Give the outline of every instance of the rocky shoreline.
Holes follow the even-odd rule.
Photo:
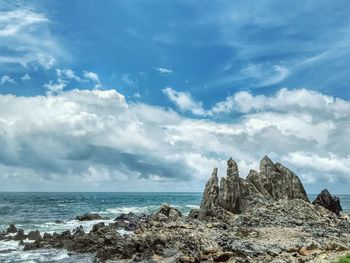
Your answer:
[[[314,202],[310,203],[303,186],[297,175],[279,163],[274,164],[266,155],[260,162],[260,172],[251,170],[246,179],[240,178],[237,164],[233,159],[228,160],[227,176],[222,178],[219,186],[218,169],[214,170],[205,188],[200,209],[194,209],[186,216],[176,209],[167,205],[162,205],[156,213],[150,215],[129,213],[118,216],[112,223],[106,224],[102,222],[95,224],[90,232],[86,233],[82,227],[53,234],[34,231],[26,233],[12,224],[6,232],[0,233],[0,240],[16,240],[22,245],[24,250],[33,250],[43,248],[58,248],[80,253],[89,253],[96,258],[96,262],[238,262],[331,262],[339,256],[350,252],[350,220],[348,214],[342,213],[339,200],[324,189]],[[77,216],[77,220],[93,220],[104,219],[95,214],[88,214],[81,216]],[[121,234],[120,230],[128,231],[128,234]]]

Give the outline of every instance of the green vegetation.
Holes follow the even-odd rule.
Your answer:
[[[334,263],[350,263],[350,254],[348,254],[346,255],[341,257],[337,259]]]

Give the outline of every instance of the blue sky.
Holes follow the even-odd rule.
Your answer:
[[[100,1],[61,1],[4,1],[0,3],[0,99],[3,108],[1,130],[3,137],[0,158],[0,169],[7,184],[1,190],[63,190],[69,183],[71,191],[80,190],[72,181],[82,177],[85,190],[149,190],[200,191],[212,167],[218,166],[225,170],[225,160],[232,155],[241,164],[243,178],[250,168],[257,168],[259,159],[267,153],[276,161],[286,162],[306,181],[308,192],[316,192],[326,186],[336,192],[348,192],[350,179],[349,154],[344,148],[350,144],[346,134],[350,131],[350,88],[350,22],[348,1],[192,1]],[[46,153],[44,145],[50,145],[58,150]],[[100,133],[94,133],[91,127],[104,127]],[[129,132],[131,137],[124,137],[122,131]],[[135,136],[140,140],[139,145],[133,143]],[[117,99],[117,106],[110,102]],[[25,160],[29,154],[33,160]]]

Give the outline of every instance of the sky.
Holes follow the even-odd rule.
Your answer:
[[[336,194],[350,194],[350,28],[350,1],[200,1],[164,0],[116,1],[68,0],[32,1],[2,0],[0,7],[0,191],[190,191],[201,192],[214,167],[219,167],[219,176],[226,175],[226,161],[231,157],[237,161],[241,177],[245,178],[250,169],[258,169],[260,160],[266,154],[275,162],[280,162],[290,168],[301,178],[308,193],[317,193],[325,188]]]

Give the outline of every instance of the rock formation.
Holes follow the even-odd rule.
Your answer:
[[[218,198],[219,193],[218,180],[217,174],[218,170],[217,168],[214,168],[212,175],[207,182],[205,187],[201,204],[200,208],[208,214],[209,214],[217,204]]]
[[[332,196],[327,189],[325,189],[321,191],[321,192],[312,203],[315,204],[320,205],[333,212],[337,215],[339,216],[341,211],[342,211],[342,207],[341,207],[339,198],[335,196]]]
[[[221,178],[220,187],[218,185],[217,168],[215,168],[212,175],[208,181],[205,188],[201,205],[201,208],[207,216],[216,207],[220,207],[228,211],[236,214],[243,213],[274,201],[281,200],[301,199],[309,203],[309,201],[303,186],[299,178],[290,170],[279,163],[274,164],[266,155],[260,162],[260,173],[252,169],[246,179],[240,178],[237,164],[231,157],[227,163],[228,167],[226,177]]]

